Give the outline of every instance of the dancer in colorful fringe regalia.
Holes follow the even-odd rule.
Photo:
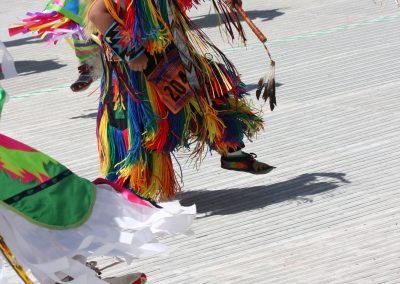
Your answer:
[[[0,133],[0,283],[6,283],[7,277],[1,256],[2,252],[24,283],[33,283],[25,271],[30,271],[41,284],[70,283],[85,283],[142,284],[146,282],[146,275],[142,273],[134,273],[119,277],[101,278],[102,269],[97,268],[95,261],[87,262],[87,256],[116,256],[129,260],[156,255],[165,252],[167,248],[156,241],[156,237],[184,233],[189,229],[195,215],[195,207],[182,207],[177,201],[157,204],[144,200],[125,188],[103,179],[97,179],[93,183],[78,176],[52,158],[24,144]],[[0,114],[7,97],[6,92],[0,86]],[[11,70],[3,70],[8,74]]]
[[[91,83],[99,77],[101,73],[101,63],[99,55],[100,49],[99,45],[90,37],[85,34],[82,27],[83,21],[82,16],[86,6],[80,4],[80,0],[50,0],[43,12],[31,12],[27,13],[28,17],[22,20],[22,22],[8,29],[11,36],[21,33],[26,33],[31,32],[36,33],[38,37],[48,42],[52,42],[56,43],[61,39],[66,37],[68,41],[72,41],[76,56],[80,64],[78,67],[79,75],[78,79],[70,86],[72,91],[77,92],[85,90],[91,85]]]
[[[191,149],[193,158],[201,161],[207,150],[216,150],[221,156],[221,165],[223,169],[244,171],[254,173],[268,173],[273,167],[256,160],[255,155],[242,152],[244,138],[252,138],[264,127],[261,115],[244,97],[246,91],[233,64],[227,58],[207,37],[201,30],[196,28],[186,14],[187,10],[200,0],[92,0],[88,8],[88,28],[95,27],[101,35],[104,71],[97,122],[97,137],[102,171],[108,179],[128,186],[139,195],[156,200],[172,198],[180,188],[173,169],[171,153],[180,149]],[[237,0],[228,1],[212,0],[218,12],[223,13],[229,31],[233,26],[237,27],[240,35],[243,35],[239,20],[233,10],[233,5],[242,4]]]

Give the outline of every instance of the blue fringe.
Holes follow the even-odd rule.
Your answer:
[[[124,132],[118,128],[112,127],[115,147],[116,147],[116,163],[118,163],[120,162],[126,157],[127,153],[124,137]]]
[[[140,155],[140,151],[142,144],[142,140],[141,136],[142,130],[142,117],[141,110],[137,102],[136,102],[129,96],[127,97],[128,101],[127,113],[128,115],[128,124],[130,143],[129,155],[127,163],[132,164],[136,163],[139,159]]]
[[[175,114],[171,113],[173,112],[168,111],[168,117],[167,117],[169,124],[170,127],[169,132],[170,132],[167,139],[164,147],[163,150],[165,153],[169,153],[176,149],[183,142],[182,139],[182,135],[184,135],[183,131],[184,127],[185,115],[184,109],[182,109],[179,113]]]

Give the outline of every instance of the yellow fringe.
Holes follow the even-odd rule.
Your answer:
[[[134,165],[120,169],[118,173],[123,182],[126,182],[129,178],[129,186],[136,191],[143,197],[152,199],[156,201],[172,199],[181,188],[178,182],[177,182],[171,158],[169,154],[168,155],[152,151],[150,155],[152,168],[149,170],[148,165],[142,158]]]
[[[152,55],[154,55],[154,53],[160,53],[164,51],[165,49],[174,39],[172,34],[166,23],[154,5],[150,1],[149,6],[151,11],[152,19],[153,23],[158,23],[158,27],[159,26],[165,27],[159,31],[160,38],[157,40],[152,40],[150,45],[146,46],[147,51]]]
[[[120,176],[124,179],[125,182],[129,177],[129,183],[130,187],[137,191],[144,197],[151,197],[149,196],[142,195],[142,192],[144,192],[148,186],[149,183],[147,171],[148,171],[147,166],[148,166],[146,162],[141,157],[137,163],[126,168],[120,170],[119,172]]]
[[[153,84],[151,84],[148,80],[143,77],[143,83],[145,86],[145,90],[147,90],[147,97],[149,100],[150,105],[153,113],[157,116],[159,116],[155,119],[161,119],[159,120],[166,119],[167,114],[163,114],[161,108],[160,99],[159,101],[157,91]],[[153,148],[154,144],[158,143],[159,138],[158,136],[158,132],[152,131],[151,132],[147,132],[144,134],[143,141],[144,146],[149,149]]]
[[[206,130],[208,141],[209,139],[210,143],[215,143],[216,139],[220,139],[223,135],[223,129],[226,127],[221,119],[219,119],[217,115],[218,111],[211,107],[207,102],[205,98],[200,98],[205,108],[204,120],[204,126]]]
[[[157,152],[152,152],[151,156],[152,160],[152,166],[151,183],[147,189],[143,193],[146,197],[155,198],[159,201],[164,201],[173,198],[176,194],[181,188],[178,182],[177,182],[172,162],[170,155],[155,153]]]
[[[107,108],[105,104],[104,106],[103,113],[101,118],[99,127],[98,132],[99,137],[98,138],[98,148],[100,164],[100,170],[103,176],[106,176],[111,166],[110,157],[110,153],[108,141],[107,136],[107,126],[109,122]]]
[[[207,103],[206,98],[202,97],[198,97],[196,98],[192,98],[187,105],[187,108],[185,108],[190,126],[185,126],[190,128],[192,132],[192,136],[195,137],[196,143],[195,147],[191,154],[191,157],[195,158],[195,163],[199,166],[204,156],[204,150],[206,146],[208,141],[212,144],[223,137],[223,133],[225,126],[222,120],[217,117],[218,111],[214,109]],[[203,123],[199,126],[197,115],[203,113]]]

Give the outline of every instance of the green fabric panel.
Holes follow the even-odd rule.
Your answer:
[[[67,170],[67,168],[42,152],[39,152],[26,146],[26,150],[18,150],[0,146],[0,162],[4,165],[0,169],[0,206],[4,206],[10,209],[24,217],[28,220],[42,226],[54,229],[65,229],[78,226],[85,222],[90,215],[93,206],[95,202],[95,186],[89,181],[72,174],[64,178],[57,183],[31,195],[27,196],[16,202],[9,205],[2,201],[42,184],[36,177],[39,176],[46,180],[54,177]],[[19,142],[14,140],[15,147],[22,148],[24,145]],[[1,140],[7,138],[0,136]],[[27,176],[23,173],[29,173]],[[31,180],[26,183],[25,180]]]
[[[6,93],[4,89],[0,87],[0,118],[1,116],[2,111],[6,98]]]
[[[63,1],[63,5],[57,3],[61,1],[55,0],[50,0],[46,6],[46,10],[50,10],[55,11],[62,14],[73,21],[82,26],[83,26],[83,17],[85,9],[85,6],[80,4],[80,1],[76,0],[65,0]]]
[[[15,173],[29,172],[37,175],[40,174],[44,174],[49,177],[53,177],[66,170],[66,167],[41,152],[35,151],[26,151],[11,149],[9,149],[0,145],[0,162],[5,163],[4,167],[9,170]],[[28,182],[22,182],[20,178],[13,177],[5,170],[0,170],[0,183],[6,185],[0,189],[0,200],[4,200],[27,189],[31,188],[37,185],[39,181],[35,180]]]
[[[18,179],[14,179],[10,177],[10,176],[6,171],[2,170],[0,170],[0,178],[1,184],[6,183],[3,181],[6,181],[7,186],[1,186],[0,191],[0,201],[11,197],[12,196],[21,192],[24,190],[34,186],[37,185],[37,182],[32,182],[24,184]],[[1,147],[0,150],[0,155],[2,154],[1,151]]]
[[[33,195],[26,197],[10,206],[0,201],[0,203],[32,222],[41,226],[53,229],[65,229],[77,227],[84,223],[89,217],[95,202],[95,185],[90,182],[75,175],[70,175],[58,183],[39,192]]]

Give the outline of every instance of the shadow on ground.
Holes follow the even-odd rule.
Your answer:
[[[261,21],[268,21],[273,19],[276,17],[281,16],[285,13],[282,12],[278,10],[280,9],[275,9],[271,10],[254,10],[246,11],[249,16],[252,20],[257,19],[261,19]],[[202,17],[200,17],[193,19],[194,24],[199,27],[201,28],[205,28],[216,27],[220,25],[220,22],[217,14],[209,14]]]
[[[19,39],[3,42],[7,48],[24,45],[38,43],[43,42],[43,40],[36,38],[32,36],[31,37],[27,37]]]
[[[88,118],[95,119],[97,118],[97,109],[89,109],[84,111],[93,111],[95,112],[91,112],[87,114],[83,114],[78,116],[72,117],[69,119],[84,119]]]
[[[345,177],[346,173],[339,173],[331,172],[329,173],[315,173],[303,174],[297,177],[287,181],[269,185],[246,188],[238,188],[210,191],[205,190],[180,193],[177,198],[181,200],[181,204],[185,206],[196,204],[198,213],[205,213],[206,217],[214,215],[228,215],[256,209],[260,209],[270,205],[288,201],[303,203],[314,202],[311,196],[333,190],[345,184],[351,183]]]
[[[246,84],[246,90],[249,92],[253,91],[257,89],[258,85],[257,83],[253,83],[249,84]],[[277,88],[283,85],[284,84],[278,83],[275,84]],[[260,76],[261,78],[261,75]]]
[[[53,60],[45,60],[41,61],[31,60],[27,60],[25,61],[16,61],[15,64],[17,71],[19,76],[24,76],[39,73],[45,72],[53,70],[56,70],[64,67],[68,65],[64,64],[60,64],[57,62]]]

